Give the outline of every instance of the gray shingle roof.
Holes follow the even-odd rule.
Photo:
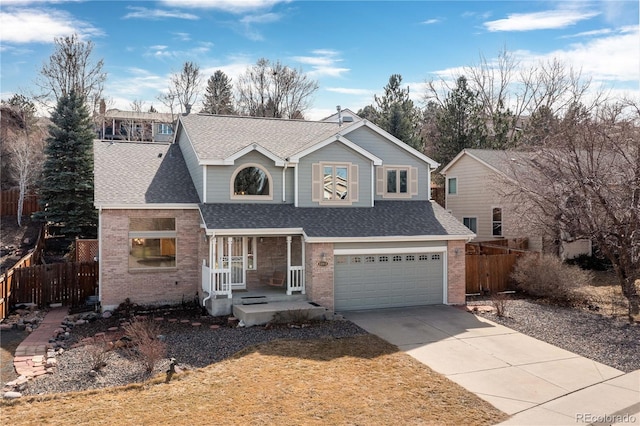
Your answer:
[[[521,151],[492,150],[486,149],[465,149],[466,152],[476,157],[511,178],[515,177],[517,173],[521,173],[525,171],[529,162],[535,154],[531,152]]]
[[[94,169],[95,189],[95,205],[122,204],[192,203],[198,203],[199,199],[178,145],[151,143],[122,142],[116,143],[94,141]]]
[[[288,229],[302,228],[309,237],[340,238],[429,236],[448,236],[452,235],[473,237],[473,233],[436,203],[421,201],[378,201],[373,208],[297,208],[290,204],[201,204],[200,209],[208,229],[222,230],[229,229]]]
[[[225,159],[248,146],[255,144],[265,148],[279,157],[284,159],[313,145],[329,138],[343,131],[355,123],[344,123],[341,127],[336,123],[295,120],[272,119],[266,118],[196,114],[192,114],[185,116],[181,116],[180,120],[194,147],[200,161]]]

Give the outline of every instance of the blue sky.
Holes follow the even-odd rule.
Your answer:
[[[167,88],[170,74],[178,70],[186,60],[199,63],[206,79],[219,68],[234,79],[261,56],[300,69],[318,81],[320,87],[306,116],[311,119],[320,119],[333,113],[337,104],[355,111],[373,101],[373,94],[381,94],[391,74],[400,73],[416,101],[421,101],[426,80],[442,78],[449,79],[462,67],[477,64],[481,54],[490,61],[504,48],[513,53],[523,66],[556,58],[582,72],[583,77],[592,78],[592,87],[604,87],[612,93],[630,95],[640,100],[640,42],[638,1],[419,1],[397,2],[377,1],[181,0],[149,1],[48,1],[2,0],[0,4],[1,98],[6,99],[16,92],[28,93],[35,89],[34,81],[42,64],[52,54],[54,38],[77,33],[95,43],[94,58],[103,58],[108,76],[104,92],[111,107],[127,109],[133,100],[143,100],[146,109],[152,104],[161,109],[156,97]]]

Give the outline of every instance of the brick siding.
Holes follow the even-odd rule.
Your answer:
[[[200,217],[197,210],[117,210],[103,209],[101,215],[101,226],[100,235],[101,243],[100,266],[102,270],[101,283],[101,303],[104,309],[114,308],[128,298],[134,303],[155,305],[167,303],[171,304],[193,300],[200,288],[202,258],[206,258],[206,246],[203,242],[204,231],[200,227]],[[176,240],[176,267],[168,270],[129,270],[129,217],[152,218],[175,218],[177,234]]]
[[[466,303],[465,260],[465,241],[448,241],[447,248],[447,260],[448,258],[447,273],[448,288],[447,295],[447,303],[454,305],[462,305]]]
[[[334,255],[333,257],[334,245],[331,243],[307,243],[305,248],[306,260],[306,293],[309,299],[314,302],[331,310],[334,310]],[[323,252],[325,256],[324,260],[328,263],[325,267],[319,264],[322,258]]]

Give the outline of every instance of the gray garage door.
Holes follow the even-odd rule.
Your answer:
[[[334,290],[336,310],[340,311],[397,307],[414,306],[443,303],[443,272],[444,257],[442,253],[406,253],[408,254],[360,255],[335,255],[335,261]]]

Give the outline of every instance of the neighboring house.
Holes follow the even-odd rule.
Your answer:
[[[173,139],[174,124],[175,120],[174,115],[167,113],[150,112],[128,111],[122,111],[118,109],[109,109],[100,115],[98,134],[99,139],[110,140],[143,141],[141,142],[171,142]]]
[[[196,114],[179,117],[174,144],[154,144],[95,141],[95,204],[99,211],[100,269],[100,299],[104,309],[111,309],[128,298],[133,302],[147,304],[174,303],[192,299],[197,292],[211,313],[228,314],[233,293],[277,284],[283,294],[305,294],[308,300],[336,311],[434,304],[465,304],[465,243],[476,236],[429,198],[430,174],[438,164],[366,120],[312,122],[308,121]]]
[[[523,152],[477,149],[464,149],[440,171],[445,177],[446,209],[477,235],[475,241],[518,238],[527,238],[531,250],[541,251],[545,250],[543,238],[527,227],[516,212],[512,201],[504,197],[501,188],[511,180],[515,179],[517,173],[526,173],[526,164],[531,155]],[[572,258],[582,254],[591,254],[591,244],[589,240],[580,240],[572,242],[563,242],[560,253],[566,258]]]

